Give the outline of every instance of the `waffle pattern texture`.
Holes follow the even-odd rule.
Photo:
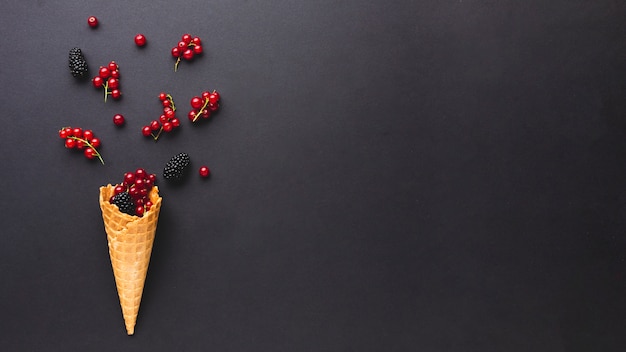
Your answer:
[[[120,212],[118,207],[108,202],[110,198],[114,193],[114,186],[110,184],[100,187],[99,201],[107,237],[109,252],[123,316],[128,335],[133,335],[153,246],[162,199],[158,193],[158,187],[154,186],[151,190],[149,197],[153,205],[142,217],[133,216]]]

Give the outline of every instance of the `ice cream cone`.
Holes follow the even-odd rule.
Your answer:
[[[99,202],[102,213],[107,238],[110,257],[121,307],[128,335],[133,335],[148,268],[155,235],[162,199],[159,195],[157,186],[153,186],[148,197],[153,204],[149,211],[145,212],[143,217],[133,216],[123,213],[114,205],[109,202],[114,193],[114,185],[100,186]]]

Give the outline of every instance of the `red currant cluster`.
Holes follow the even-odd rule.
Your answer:
[[[194,57],[203,53],[203,49],[201,39],[198,37],[194,37],[189,34],[185,34],[181,37],[181,41],[178,42],[176,46],[171,49],[171,53],[174,58],[176,58],[176,62],[174,67],[174,71],[177,71],[178,66],[182,59],[189,61],[193,60]]]
[[[114,197],[122,193],[127,192],[131,197],[134,208],[134,215],[142,217],[145,212],[149,211],[153,204],[149,198],[150,191],[156,182],[156,175],[147,173],[146,169],[140,168],[133,172],[127,172],[124,174],[122,183],[115,186],[114,190],[114,194],[109,201],[111,202]]]
[[[106,103],[108,95],[111,95],[113,99],[119,99],[121,96],[121,92],[119,89],[119,67],[115,61],[111,61],[107,66],[102,66],[99,68],[98,75],[92,79],[92,83],[95,88],[104,88],[104,100]]]
[[[142,127],[142,134],[147,137],[152,137],[156,142],[163,131],[167,133],[180,126],[180,120],[175,115],[176,108],[172,97],[170,94],[160,93],[159,98],[163,107],[163,114],[160,115],[159,120],[153,120],[149,125]]]
[[[190,103],[192,110],[188,113],[188,117],[191,122],[195,122],[201,117],[204,119],[208,119],[211,115],[211,113],[217,111],[219,108],[220,94],[215,90],[211,92],[206,91],[201,94],[201,97],[195,96],[191,99]]]
[[[59,130],[59,134],[60,138],[64,139],[65,147],[69,149],[75,149],[83,151],[86,158],[91,159],[98,158],[103,165],[104,163],[101,154],[96,150],[101,144],[100,139],[95,136],[92,130],[84,130],[79,127],[64,127]]]

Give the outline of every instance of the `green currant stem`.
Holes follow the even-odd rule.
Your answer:
[[[209,99],[207,98],[206,98],[204,103],[201,109],[198,110],[200,113],[207,107],[209,103]],[[192,122],[195,122],[199,117],[199,115],[196,115],[193,120]]]
[[[108,80],[104,83],[103,88],[104,86],[104,99],[105,103],[107,101],[107,97],[109,93],[108,90]]]
[[[103,158],[102,158],[100,153],[97,150],[90,142],[85,139],[76,137],[74,136],[68,137],[70,138],[79,141],[81,141],[87,145],[87,147],[92,148],[92,149],[94,152],[94,156],[98,157],[98,158],[103,165],[104,165],[104,163]]]
[[[173,98],[170,94],[167,94],[167,99],[170,101],[172,110],[175,111],[176,111],[176,108],[174,103]]]
[[[156,135],[155,136],[152,132],[151,135],[156,143],[156,141],[157,141],[159,137],[163,130],[163,129],[162,125],[161,127]]]
[[[174,71],[177,72],[177,69],[179,64],[181,60],[181,56],[179,56],[176,61]]]

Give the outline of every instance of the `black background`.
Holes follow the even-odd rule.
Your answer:
[[[1,146],[0,345],[7,351],[619,351],[626,349],[626,189],[626,3],[617,0],[433,1],[68,1],[5,1],[0,17]],[[183,150],[193,159],[190,175],[180,188],[160,182],[163,206],[135,336],[125,334],[97,198],[99,185],[119,182],[124,172],[142,167],[159,175],[167,159]],[[94,76],[97,68],[114,59],[120,66],[123,100],[103,102],[102,91],[72,77],[67,67],[68,50],[76,45],[83,49]],[[93,129],[102,141],[105,166],[64,148],[57,129],[69,125]],[[173,95],[183,123],[179,130],[155,143],[141,135],[140,128],[162,113],[157,96],[162,90]],[[222,95],[222,109],[211,121],[193,126],[185,119],[191,97],[216,88]],[[185,32],[203,38],[205,55],[174,72],[170,50]],[[212,178],[202,181],[196,170],[204,163],[212,169]],[[138,49],[132,40],[137,32],[146,35],[149,45]],[[128,119],[125,128],[114,127],[111,117],[118,112]],[[90,14],[98,17],[101,25],[94,31],[85,22]]]

